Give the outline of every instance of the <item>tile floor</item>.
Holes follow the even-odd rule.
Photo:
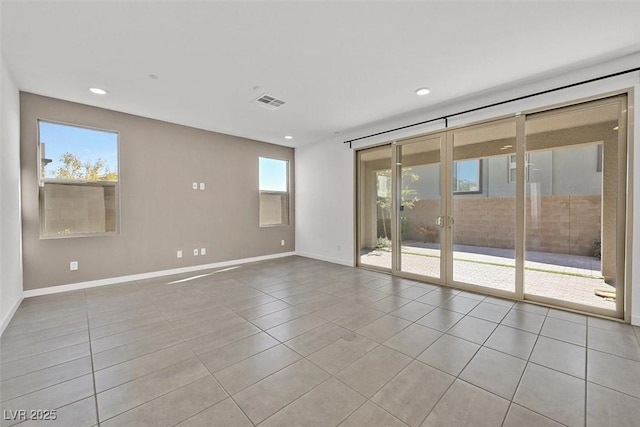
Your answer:
[[[633,426],[640,420],[640,330],[629,325],[421,283],[298,257],[293,257],[214,272],[200,272],[25,299],[0,341],[0,398],[3,416],[1,425],[40,426],[255,426],[558,426]],[[56,410],[56,421],[11,420],[18,410]]]

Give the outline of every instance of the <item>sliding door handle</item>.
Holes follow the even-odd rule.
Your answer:
[[[436,224],[440,227],[444,227],[445,225],[445,217],[443,216],[438,216],[436,220]]]

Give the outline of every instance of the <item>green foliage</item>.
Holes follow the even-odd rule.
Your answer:
[[[391,241],[387,237],[381,236],[377,239],[376,245],[376,249],[383,249],[381,250],[387,249],[391,247]]]
[[[401,232],[402,240],[407,240],[408,236],[409,227],[410,223],[409,218],[403,216],[402,218],[401,216]]]
[[[376,172],[376,177],[388,177],[384,181],[387,187],[382,189],[384,191],[378,191],[377,194],[382,193],[388,195],[385,197],[378,197],[376,203],[380,211],[382,218],[384,237],[389,239],[389,232],[386,226],[386,219],[390,216],[390,212],[392,205],[391,170],[382,170]],[[417,196],[417,191],[411,187],[411,184],[419,180],[419,175],[413,172],[411,168],[402,168],[401,180],[402,184],[400,205],[405,209],[412,209],[418,200]],[[381,181],[377,179],[378,186]],[[405,235],[403,230],[403,236]]]
[[[94,181],[109,181],[118,182],[118,173],[110,171],[103,159],[99,158],[93,163],[89,160],[83,162],[74,154],[67,152],[60,157],[60,162],[64,164],[55,171],[55,178],[71,180]]]

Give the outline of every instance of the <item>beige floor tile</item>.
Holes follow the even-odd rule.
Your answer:
[[[147,326],[154,325],[164,322],[164,319],[159,312],[153,312],[143,316],[112,323],[104,326],[91,328],[91,339],[94,340],[116,334],[136,329]]]
[[[490,349],[482,347],[476,354],[461,373],[459,378],[465,381],[499,396],[510,401],[513,397],[525,367],[526,363],[524,360]]]
[[[588,348],[597,350],[633,360],[640,361],[640,344],[634,334],[619,332],[592,327],[588,328]]]
[[[284,342],[296,337],[304,333],[314,329],[328,322],[327,321],[315,315],[308,315],[293,320],[267,330],[266,332],[270,335],[282,342]]]
[[[357,330],[356,332],[379,343],[383,343],[384,342],[411,324],[412,323],[403,319],[390,315],[386,315]]]
[[[587,380],[612,389],[640,398],[640,362],[593,350],[588,350],[587,355]]]
[[[283,301],[278,300],[264,304],[263,304],[250,308],[242,310],[237,312],[238,315],[248,320],[252,320],[290,307],[290,305]]]
[[[19,424],[20,427],[40,427],[45,426],[64,427],[68,426],[81,427],[97,426],[97,418],[95,400],[92,396],[56,409],[56,419],[45,421],[34,419],[28,421],[24,423]]]
[[[196,359],[190,359],[168,367],[153,373],[97,394],[100,421],[106,420],[165,394],[210,374],[206,368]]]
[[[365,401],[363,397],[335,379],[330,378],[266,420],[261,426],[268,427],[303,426],[335,426],[346,418]]]
[[[100,370],[110,366],[130,360],[177,344],[182,342],[180,336],[174,331],[170,330],[148,338],[101,352],[97,352],[93,349],[93,356],[94,370]]]
[[[448,330],[465,316],[462,314],[440,308],[437,308],[432,311],[417,321],[418,324],[434,329],[444,332]]]
[[[465,427],[463,426],[484,427],[500,426],[509,406],[509,401],[460,380],[456,380],[428,416],[422,425],[424,427],[448,426]]]
[[[587,426],[605,426],[632,427],[637,426],[640,419],[640,399],[591,383],[587,383]]]
[[[352,333],[348,330],[332,323],[327,323],[319,327],[296,337],[290,340],[285,342],[286,345],[305,357],[319,350],[332,343],[343,336],[351,334]]]
[[[231,343],[255,334],[260,332],[260,330],[249,322],[243,322],[214,332],[206,335],[201,336],[187,342],[191,349],[198,355],[202,354]]]
[[[499,324],[470,316],[467,316],[462,319],[446,332],[449,334],[478,344],[483,344]]]
[[[309,314],[309,311],[299,307],[294,306],[250,320],[252,323],[262,330],[266,330],[303,316]]]
[[[481,346],[465,340],[445,334],[436,341],[421,354],[417,358],[418,360],[452,375],[457,376],[463,369],[475,354]]]
[[[3,414],[7,411],[26,410],[26,411],[47,409],[48,410],[57,409],[88,397],[93,397],[93,382],[92,375],[87,375],[65,382],[10,400],[1,403],[0,408]],[[3,422],[2,425],[11,425],[16,423],[10,422]]]
[[[562,425],[550,419],[530,410],[516,404],[512,402],[504,422],[503,427],[529,427],[527,426],[535,427],[561,427]]]
[[[340,427],[360,427],[364,426],[371,427],[405,427],[407,425],[370,401],[368,401],[359,408],[348,418],[344,422],[340,424]]]
[[[383,346],[379,346],[338,373],[335,377],[340,380],[368,398],[370,398],[381,388],[407,365],[411,362],[411,358],[401,353]]]
[[[217,372],[215,376],[218,380],[231,395],[235,394],[251,385],[288,366],[299,360],[301,356],[284,345],[277,345],[253,356]]]
[[[350,330],[355,331],[384,316],[386,314],[375,309],[366,308],[351,316],[350,316],[336,320],[335,323],[346,328]],[[355,306],[361,306],[359,305],[354,305]]]
[[[6,380],[60,364],[72,361],[90,355],[89,344],[86,342],[83,343],[59,349],[29,357],[16,360],[16,361],[4,363],[0,364],[0,381]]]
[[[91,373],[91,358],[88,356],[64,363],[0,382],[0,399],[3,401],[15,398],[57,384]]]
[[[481,302],[469,312],[469,315],[475,317],[497,323],[501,322],[511,308],[500,305],[495,304],[488,302]]]
[[[363,356],[377,346],[377,343],[365,337],[353,333],[348,339],[342,338],[335,341],[331,344],[316,352],[307,357],[308,359],[328,372],[334,375],[341,370]]]
[[[105,421],[101,421],[101,426],[108,427],[123,426],[150,427],[173,426],[187,419],[226,398],[227,394],[212,376],[208,375],[139,406]]]
[[[412,426],[418,426],[432,409],[453,382],[455,378],[415,360],[373,397],[372,401],[404,422]],[[425,387],[426,383],[430,386]]]
[[[418,324],[412,324],[388,340],[384,342],[384,345],[414,358],[418,356],[421,353],[441,336],[442,332],[422,326]]]
[[[411,299],[405,298],[395,295],[391,295],[376,302],[370,306],[370,308],[381,311],[387,313],[394,311],[403,306],[411,302]]]
[[[96,390],[98,393],[127,382],[168,367],[177,363],[191,359],[195,357],[194,353],[183,343],[181,343],[131,360],[96,371],[94,375]]]
[[[449,299],[440,305],[441,308],[460,313],[467,314],[477,306],[480,302],[479,300],[465,297],[460,295],[457,295],[450,299]]]
[[[162,322],[157,323],[128,331],[123,332],[96,339],[91,342],[93,352],[97,353],[145,339],[147,339],[152,336],[166,333],[172,331],[172,328],[169,323],[163,320]]]
[[[585,381],[541,366],[529,363],[526,369],[513,401],[518,404],[548,417],[558,422],[571,426],[584,426],[585,394]]]
[[[327,373],[303,359],[235,395],[234,400],[253,423],[258,424],[330,377]]]
[[[518,329],[502,325],[499,325],[484,344],[485,346],[511,355],[526,360],[528,359],[537,340],[538,336],[535,334]]]
[[[5,363],[60,349],[89,341],[88,331],[81,331],[61,336],[43,339],[37,342],[3,346],[0,347],[0,360]]]
[[[552,338],[564,341],[581,346],[586,346],[586,325],[581,324],[548,316],[545,321],[540,334]]]
[[[577,377],[583,379],[586,377],[586,348],[562,341],[540,336],[537,341],[530,358],[530,361]]]
[[[0,347],[10,346],[37,342],[43,340],[78,332],[84,331],[88,329],[86,315],[85,318],[58,326],[31,332],[24,332],[12,335],[2,334],[0,341]]]
[[[421,318],[432,311],[436,309],[436,307],[431,305],[422,303],[416,301],[412,301],[407,304],[391,312],[390,314],[401,318],[411,322],[414,322]]]
[[[176,426],[178,427],[252,427],[253,425],[230,397],[220,402],[184,421]]]
[[[203,364],[207,367],[209,371],[213,373],[237,363],[245,359],[279,344],[279,342],[264,332],[258,333],[202,354],[199,357]]]
[[[543,323],[545,319],[545,316],[537,313],[534,313],[513,308],[501,322],[504,325],[523,330],[536,334],[540,332]]]

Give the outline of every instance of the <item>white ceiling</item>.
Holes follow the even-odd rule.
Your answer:
[[[2,1],[2,52],[21,90],[186,125],[294,147],[314,142],[362,125],[559,70],[566,70],[640,50],[640,2],[342,2],[183,2],[34,2]],[[277,111],[269,111],[249,102],[265,92],[288,102]],[[417,97],[413,90],[424,85],[433,89],[429,96]],[[89,94],[89,86],[108,90],[106,97]],[[287,133],[295,137],[290,141],[282,139]],[[159,80],[149,79],[148,74],[159,75]]]

